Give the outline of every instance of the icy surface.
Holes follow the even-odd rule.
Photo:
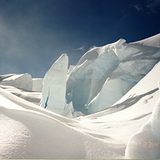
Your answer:
[[[12,74],[4,75],[0,76],[0,84],[3,85],[7,85],[16,87],[22,89],[30,91],[32,91],[32,84],[33,86],[32,80],[32,76],[30,74],[26,73],[24,74],[18,74],[20,75]]]
[[[65,108],[66,100],[65,96],[66,94],[66,81],[67,77],[68,61],[68,57],[66,54],[62,54],[59,58],[51,67],[47,72],[44,77],[43,80],[43,86],[42,93],[41,106],[59,114],[63,114]]]
[[[32,79],[33,83],[32,91],[41,92],[42,92],[42,86],[43,88],[42,81],[44,79],[40,78],[34,78]]]
[[[111,93],[111,95],[115,97],[123,95],[126,90],[123,89],[128,89],[130,90],[126,94],[110,107],[96,113],[85,116],[79,112],[74,111],[75,105],[72,103],[73,93],[68,91],[67,97],[71,99],[68,99],[68,104],[64,104],[64,111],[63,115],[68,115],[69,119],[54,112],[43,108],[37,105],[42,93],[28,91],[7,85],[0,85],[0,159],[38,158],[59,159],[121,159],[125,158],[144,159],[148,158],[152,159],[156,158],[160,158],[160,147],[159,112],[160,104],[159,106],[160,92],[159,88],[160,76],[160,63],[158,63],[149,71],[156,59],[158,62],[159,52],[158,44],[157,42],[159,35],[157,35],[148,39],[130,44],[126,44],[122,39],[113,44],[108,45],[108,47],[118,50],[115,57],[119,57],[119,61],[125,58],[126,61],[118,62],[118,66],[112,71],[109,77],[105,79],[103,84],[100,90],[94,98],[90,102],[94,103],[102,109],[101,103],[105,106],[105,96],[106,92]],[[83,57],[78,64],[72,71],[70,75],[74,72],[85,73],[85,70],[81,70],[82,65],[86,65],[86,71],[89,65],[92,70],[91,64],[85,59],[90,59],[91,62],[98,57],[97,52],[91,52]],[[127,46],[135,44],[140,50],[142,47],[142,41],[143,43],[143,52],[138,53],[133,56],[128,47],[128,51],[124,56],[120,56],[121,45]],[[90,112],[97,112],[96,107],[90,107],[86,103],[84,107],[88,108]],[[2,81],[12,76],[13,75],[0,75],[0,81]],[[97,50],[101,51],[106,47],[93,48],[91,51]],[[72,79],[73,81],[79,79],[80,75],[74,74],[77,79]],[[102,72],[98,73],[103,76],[103,69],[97,69]],[[103,66],[97,59],[97,61],[98,66]],[[130,60],[126,60],[126,54],[128,54]],[[117,90],[112,90],[112,86],[117,87]],[[151,55],[153,50],[158,50],[156,52]],[[135,87],[129,88],[131,83]],[[76,117],[78,115],[79,117],[73,119],[72,115]],[[73,83],[69,83],[70,86],[75,84]],[[97,81],[93,81],[94,86]],[[88,76],[84,74],[87,80]],[[95,73],[92,77],[96,77]],[[62,101],[64,102],[65,97]]]
[[[67,84],[67,93],[66,95],[68,103],[73,102],[73,107],[77,110],[82,112],[88,114],[103,110],[111,106],[124,95],[138,82],[148,73],[159,60],[160,56],[160,52],[159,43],[155,42],[154,39],[159,42],[160,38],[159,34],[146,40],[128,44],[124,39],[120,39],[120,40],[114,43],[101,47],[97,47],[93,48],[86,53],[80,60],[68,77]]]
[[[108,79],[107,79],[98,95],[88,104],[88,113],[94,113],[98,111],[103,110],[109,107],[110,107],[122,97],[138,82],[147,74],[154,65],[155,64],[155,60],[137,60],[135,61],[128,61],[124,63],[120,63],[116,70],[114,71],[113,72]]]

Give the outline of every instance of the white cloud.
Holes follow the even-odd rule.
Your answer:
[[[82,46],[76,49],[73,50],[82,50],[83,51],[84,50],[84,46]]]

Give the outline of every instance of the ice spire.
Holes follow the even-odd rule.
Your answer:
[[[68,58],[67,54],[62,54],[46,73],[43,79],[43,86],[42,93],[41,106],[47,109],[62,115],[64,111],[64,109],[66,102],[66,97],[65,99],[66,91],[66,84],[67,76],[68,62]]]

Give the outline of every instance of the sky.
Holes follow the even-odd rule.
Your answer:
[[[160,0],[0,0],[0,75],[4,74],[17,73],[15,74],[27,73],[31,74],[33,78],[42,78],[51,66],[62,53],[67,53],[69,57],[69,65],[75,65],[84,53],[94,46],[102,46],[116,41],[123,37],[128,43],[140,40],[160,33]]]

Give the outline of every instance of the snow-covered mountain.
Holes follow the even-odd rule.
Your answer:
[[[16,75],[14,74],[0,76],[0,158],[61,158],[66,159],[77,158],[84,159],[88,158],[97,159],[119,159],[123,158],[142,159],[149,159],[160,158],[160,132],[159,128],[160,122],[160,105],[158,101],[160,98],[159,84],[160,78],[160,65],[159,61],[160,55],[160,34],[144,40],[128,44],[122,39],[114,43],[101,47],[92,48],[81,58],[77,65],[68,72],[68,79],[66,70],[67,62],[67,55],[62,55],[53,65],[46,74],[44,79],[32,79],[31,75],[27,74]],[[62,111],[64,107],[64,112],[57,113],[53,112],[59,104],[64,105],[59,107]],[[88,115],[83,115],[73,118],[81,114],[75,111],[80,111]],[[40,106],[40,100],[42,105],[42,100],[44,100],[44,105]],[[41,94],[42,90],[47,92]],[[66,95],[63,93],[66,89]],[[55,103],[51,106],[51,102]],[[73,117],[71,119],[66,117]],[[64,100],[65,96],[67,101]]]

